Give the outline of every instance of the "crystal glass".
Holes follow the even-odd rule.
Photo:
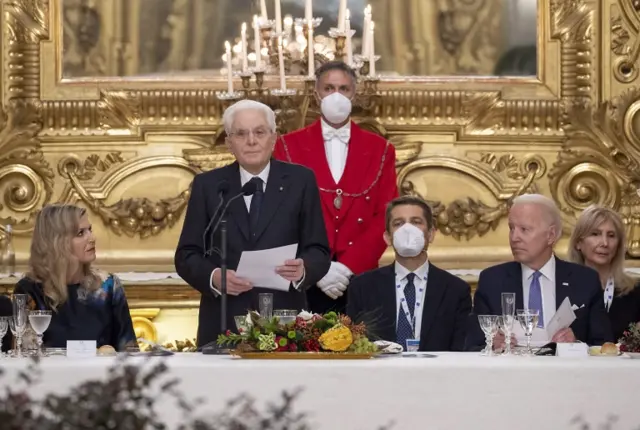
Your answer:
[[[236,328],[238,332],[243,332],[247,330],[248,326],[246,320],[247,316],[245,315],[242,315],[238,316],[234,316],[234,320],[236,325]]]
[[[486,343],[486,348],[482,351],[482,355],[493,356],[493,337],[497,334],[499,327],[499,320],[501,317],[497,315],[478,315],[478,318],[480,326],[485,335]]]
[[[28,316],[30,324],[33,329],[37,335],[37,355],[40,357],[44,357],[45,355],[42,348],[43,340],[43,334],[48,328],[51,321],[52,314],[51,311],[44,311],[36,310],[34,311],[30,311]]]
[[[27,302],[28,296],[25,294],[12,294],[13,316],[13,326],[12,331],[16,338],[16,350],[15,357],[23,357],[22,350],[22,341],[23,335],[27,327]]]
[[[534,328],[537,326],[539,317],[539,310],[524,309],[522,310],[517,310],[517,318],[526,336],[527,344],[525,355],[533,355],[533,352],[531,348],[531,337],[533,333]]]
[[[292,323],[295,322],[298,312],[299,311],[293,310],[275,310],[272,314],[278,318],[281,324],[287,325]]]
[[[259,312],[261,317],[270,320],[273,315],[273,293],[261,293],[258,295],[259,303]]]
[[[0,317],[0,357],[4,356],[3,355],[2,350],[2,341],[7,332],[9,328],[9,323],[11,319],[11,317],[4,316],[6,317]]]
[[[505,348],[504,355],[511,355],[511,338],[513,331],[513,326],[515,319],[516,303],[516,294],[511,292],[506,292],[501,294],[502,322],[502,330],[505,336]]]

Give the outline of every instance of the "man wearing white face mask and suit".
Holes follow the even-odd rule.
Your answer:
[[[396,179],[394,146],[382,137],[364,130],[351,121],[352,100],[356,92],[356,76],[354,71],[343,62],[336,61],[323,64],[316,72],[316,92],[323,116],[306,128],[291,133],[278,140],[274,152],[274,157],[281,160],[306,166],[314,171],[319,187],[325,224],[332,256],[332,263],[326,276],[307,292],[310,310],[322,313],[330,310],[344,311],[346,306],[346,291],[352,276],[378,267],[380,259],[386,248],[383,238],[385,210],[387,204],[398,195]]]
[[[427,250],[435,235],[434,222],[431,208],[424,200],[411,196],[404,196],[391,201],[386,212],[386,230],[383,236],[387,244],[393,245],[396,256],[396,263],[359,275],[353,279],[349,288],[347,313],[354,321],[365,323],[372,337],[399,343],[406,350],[407,341],[419,342],[419,351],[464,351],[469,314],[472,309],[470,286],[459,278],[435,266],[428,261]]]

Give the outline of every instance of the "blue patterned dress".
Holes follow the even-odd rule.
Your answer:
[[[109,274],[104,279],[100,289],[90,292],[78,284],[68,285],[68,299],[53,312],[50,326],[44,334],[44,347],[51,347],[64,348],[68,340],[96,340],[98,348],[104,345],[110,345],[119,351],[125,350],[127,346],[137,346],[136,338],[124,290],[119,279],[115,275]],[[30,298],[28,305],[30,309],[45,310],[53,310],[43,292],[42,284],[25,277],[16,284],[14,294],[28,294]]]

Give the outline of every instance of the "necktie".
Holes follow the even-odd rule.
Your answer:
[[[252,197],[249,212],[250,226],[252,237],[256,236],[261,206],[264,195],[263,186],[263,182],[261,178],[257,177],[253,177],[250,181],[256,184],[256,190]]]
[[[415,308],[416,294],[414,282],[415,274],[410,272],[406,277],[407,283],[404,289],[404,296],[407,306],[409,312],[409,316],[407,316],[402,305],[400,307],[398,311],[397,330],[397,343],[401,345],[405,351],[407,350],[406,339],[414,339],[414,328],[409,322],[409,320],[413,321],[414,312]]]
[[[541,274],[538,270],[533,274],[530,286],[529,295],[529,303],[528,307],[532,310],[538,310],[539,312],[538,327],[544,327],[544,321],[543,308],[541,286],[539,278],[540,278]]]
[[[325,141],[329,141],[335,138],[339,140],[344,143],[348,143],[350,136],[350,128],[344,127],[340,129],[327,129],[323,130],[323,138]]]

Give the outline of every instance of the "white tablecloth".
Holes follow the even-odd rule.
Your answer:
[[[579,414],[595,429],[611,415],[619,417],[615,430],[632,430],[640,426],[640,410],[637,399],[640,382],[640,361],[622,357],[594,357],[579,359],[548,357],[482,357],[475,353],[442,353],[435,358],[409,357],[382,358],[363,361],[337,360],[310,361],[304,360],[246,360],[196,354],[180,354],[166,359],[172,375],[182,379],[181,389],[193,396],[207,398],[207,412],[222,410],[227,400],[241,393],[249,393],[262,407],[268,400],[278,400],[282,391],[302,387],[304,391],[294,407],[297,412],[308,412],[318,430],[373,430],[394,420],[394,429],[411,430],[427,429],[558,430],[579,428],[570,421]],[[72,359],[64,357],[50,357],[40,362],[43,372],[42,393],[67,391],[68,387],[86,380],[104,376],[113,358]],[[3,359],[0,364],[8,373],[0,379],[0,387],[11,382],[11,376],[28,364],[24,360]],[[178,410],[167,405],[159,411],[172,427],[179,419]]]

